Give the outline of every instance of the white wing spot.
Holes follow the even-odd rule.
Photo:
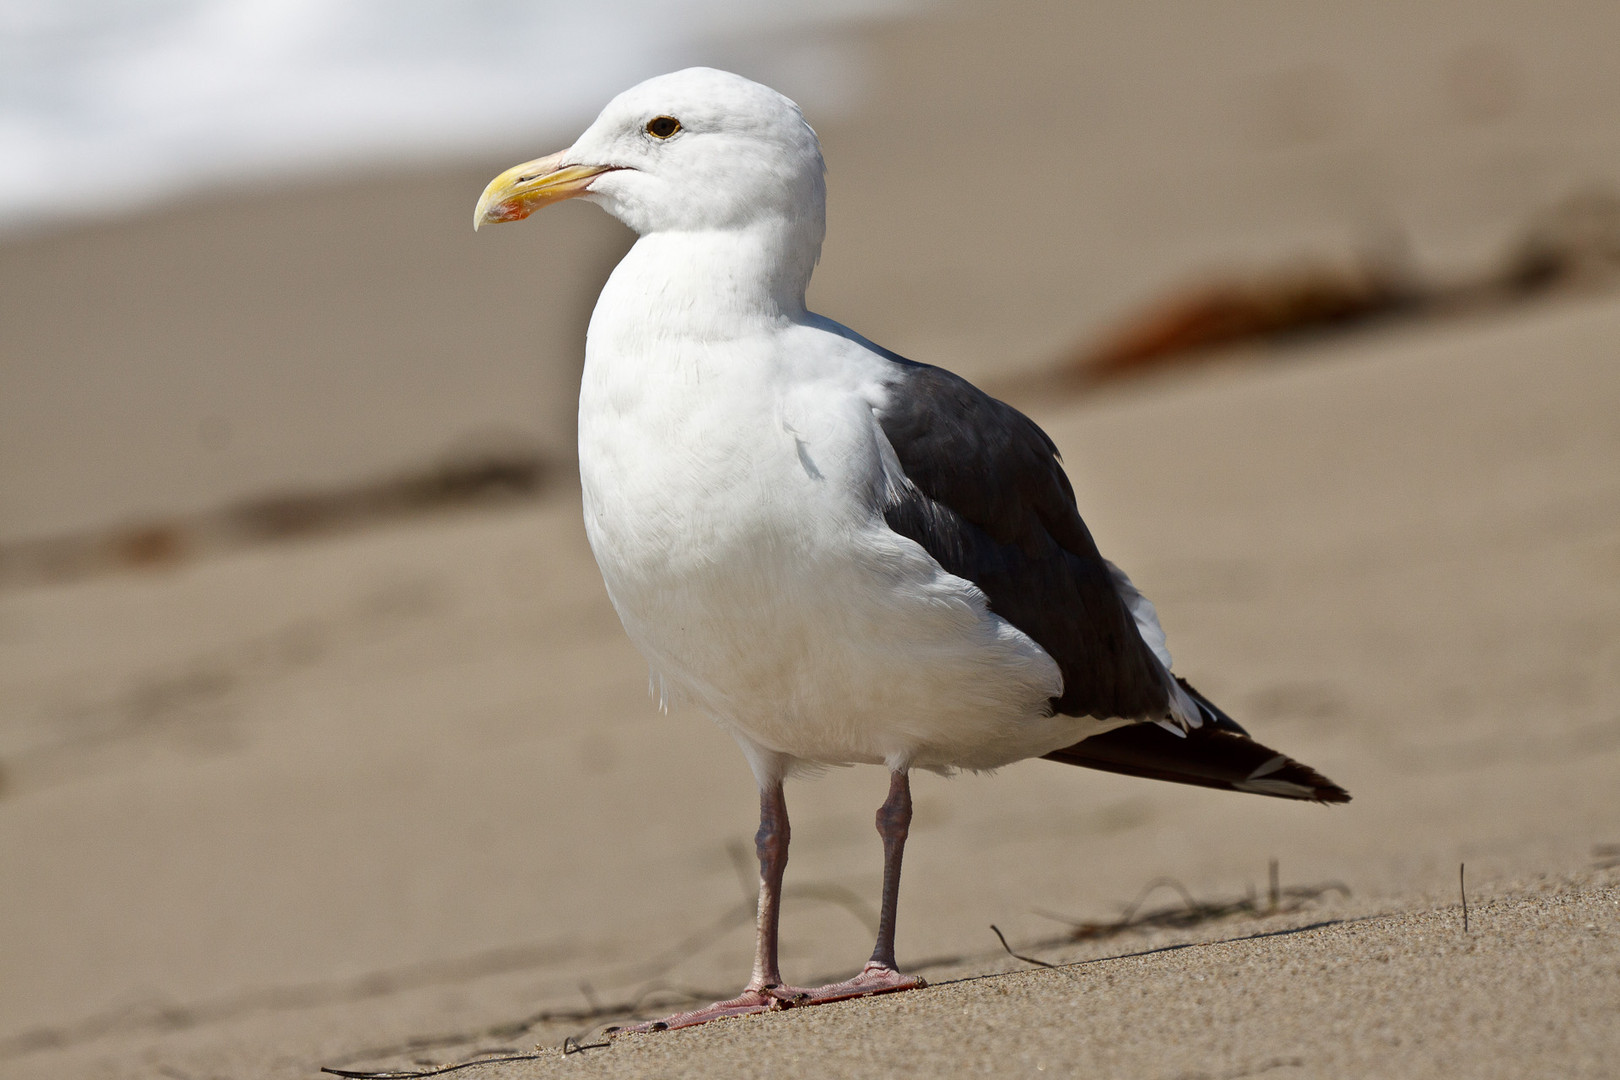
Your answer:
[[[1285,756],[1278,754],[1252,772],[1247,779],[1253,781],[1282,769],[1287,764],[1288,760]]]

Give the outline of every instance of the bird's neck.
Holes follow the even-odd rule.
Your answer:
[[[602,335],[631,335],[638,338],[696,337],[711,340],[752,333],[762,326],[802,320],[805,314],[805,293],[819,252],[821,236],[814,224],[769,219],[743,228],[683,232],[661,231],[643,234],[613,273],[598,302],[591,329],[593,340]]]

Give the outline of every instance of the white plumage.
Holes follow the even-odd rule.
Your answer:
[[[795,104],[770,89],[721,71],[693,69],[650,80],[618,96],[569,150],[513,168],[489,185],[474,223],[520,219],[542,204],[577,195],[599,204],[641,234],[603,289],[590,324],[580,398],[579,447],[586,531],[617,613],[650,665],[664,701],[691,701],[734,735],[750,762],[762,792],[760,941],[753,978],[741,997],[671,1019],[674,1024],[921,985],[895,970],[892,934],[901,855],[910,816],[909,769],[988,768],[1060,751],[1077,764],[1097,764],[1075,749],[1091,736],[1140,721],[1156,721],[1180,735],[1206,723],[1242,734],[1231,720],[1174,678],[1155,610],[1123,573],[1097,553],[1047,438],[1028,420],[947,373],[903,360],[804,306],[825,229],[823,163],[818,140]],[[884,764],[892,789],[878,819],[885,846],[884,925],[871,961],[854,980],[806,991],[782,986],[776,965],[776,907],[788,841],[782,779],[800,765]],[[1267,760],[1256,773],[1234,773],[1252,789],[1292,795],[1308,790]],[[1146,774],[1183,779],[1152,761]]]
[[[801,763],[990,768],[1069,745],[1108,726],[1097,720],[1044,715],[1063,684],[1055,662],[1029,637],[990,611],[978,586],[944,571],[919,544],[890,530],[881,513],[902,474],[877,419],[890,361],[852,331],[805,310],[804,294],[824,233],[823,161],[815,136],[791,101],[735,76],[699,70],[652,80],[616,98],[567,154],[590,163],[656,161],[656,169],[620,169],[600,176],[585,195],[644,233],[601,293],[590,326],[578,417],[586,529],[615,607],[667,700],[697,703],[738,739],[762,783]],[[647,115],[669,115],[715,141],[649,140],[642,132]],[[715,167],[744,148],[742,167]]]
[[[1063,685],[1056,664],[1026,635],[992,613],[976,585],[945,572],[920,545],[890,530],[881,513],[897,466],[872,409],[883,388],[872,378],[870,352],[827,328],[799,320],[763,334],[718,341],[669,335],[645,340],[640,348],[603,348],[594,330],[605,322],[644,323],[660,311],[612,304],[597,307],[581,396],[580,451],[587,530],[615,607],[669,697],[694,701],[739,738],[763,783],[802,761],[830,764],[989,768],[1064,746],[1100,729],[1097,722],[1043,715]],[[634,252],[614,277],[641,269]],[[619,344],[636,335],[606,334]],[[618,279],[604,296],[621,293]]]

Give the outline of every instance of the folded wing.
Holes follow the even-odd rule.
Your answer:
[[[1098,550],[1078,510],[1054,444],[1032,420],[945,370],[890,356],[895,365],[892,391],[876,416],[900,469],[883,514],[890,528],[922,545],[946,571],[974,582],[986,595],[990,609],[1036,641],[1057,662],[1064,680],[1063,694],[1050,702],[1055,713],[1163,723],[1132,723],[1045,755],[1050,760],[1154,779],[1325,803],[1349,801],[1348,793],[1307,766],[1257,743],[1230,717],[1169,670],[1169,657],[1153,606]]]

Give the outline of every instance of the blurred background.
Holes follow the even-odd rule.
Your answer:
[[[729,843],[752,833],[753,793],[739,755],[698,717],[656,718],[583,544],[573,457],[575,395],[590,305],[632,235],[583,202],[474,236],[470,210],[487,180],[514,163],[566,146],[612,95],[645,77],[698,62],[738,70],[798,99],[821,136],[829,166],[829,232],[811,306],[907,356],[953,368],[1029,411],[1058,438],[1099,541],[1158,602],[1182,670],[1260,735],[1348,785],[1359,801],[1335,816],[1033,765],[921,788],[902,952],[952,955],[979,948],[985,921],[1037,935],[1034,908],[1105,912],[1160,873],[1208,890],[1237,889],[1268,857],[1402,903],[1450,888],[1459,856],[1501,877],[1585,867],[1594,844],[1620,839],[1620,300],[1620,6],[1601,0],[1395,2],[687,1],[9,0],[0,6],[0,835],[4,835],[0,1068],[121,1073],[127,1052],[214,1068],[248,1045],[285,1047],[301,1063],[449,1017],[489,1019],[651,976],[636,964],[738,900]],[[795,788],[795,873],[876,900],[875,779],[844,774]],[[808,902],[788,912],[790,964],[836,971],[867,933],[846,910]],[[748,930],[729,927],[703,955],[657,973],[724,988],[747,968]]]
[[[1362,269],[1450,282],[1483,274],[1551,207],[1582,193],[1611,194],[1620,153],[1620,68],[1606,59],[1620,16],[1604,3],[1329,6],[1307,12],[1286,3],[936,6],[887,0],[839,3],[465,3],[17,0],[5,5],[0,72],[0,543],[218,507],[247,495],[360,483],[489,450],[567,457],[582,328],[598,285],[630,238],[591,207],[567,206],[543,225],[476,236],[465,226],[487,173],[569,143],[613,93],[649,75],[699,61],[737,68],[801,100],[824,138],[830,168],[831,232],[813,296],[820,309],[903,352],[983,379],[1052,369],[1168,289],[1271,267]]]

